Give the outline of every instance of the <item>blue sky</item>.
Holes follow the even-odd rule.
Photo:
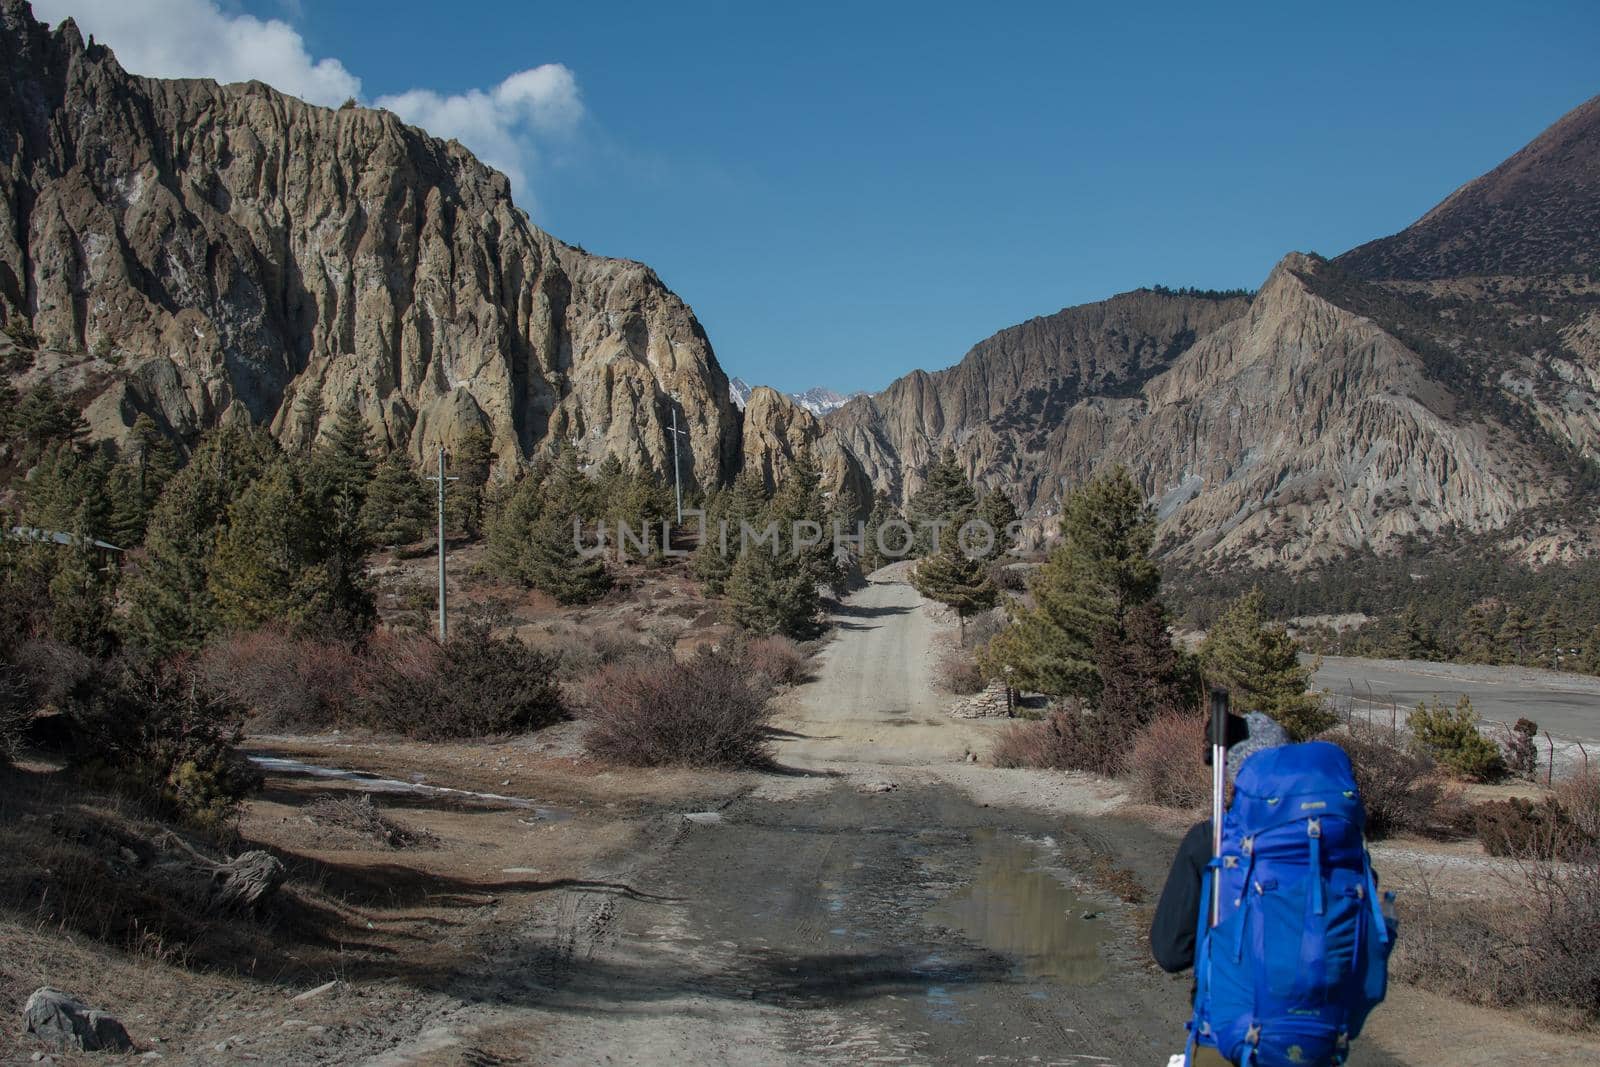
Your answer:
[[[170,21],[145,18],[165,39],[138,41],[139,25],[109,25],[99,34],[131,67],[212,63],[242,67],[284,59],[265,79],[304,83],[303,93],[393,101],[425,125],[461,123],[463,140],[516,175],[517,198],[548,231],[595,252],[645,260],[696,310],[729,374],[780,387],[878,388],[911,368],[947,366],[989,333],[1026,318],[1147,284],[1255,287],[1286,250],[1334,253],[1403,227],[1461,183],[1488,169],[1600,88],[1600,6],[1591,2],[1271,5],[893,4],[425,3],[396,0],[143,0],[147,7],[206,8],[216,19],[190,18],[194,57],[174,56]],[[36,0],[42,16],[71,11],[88,30],[129,0]],[[248,29],[231,52],[207,43],[204,34],[236,35]],[[519,92],[493,90],[520,71]]]

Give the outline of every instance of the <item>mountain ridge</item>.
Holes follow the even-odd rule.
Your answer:
[[[2,0],[0,97],[0,311],[21,316],[59,353],[82,353],[92,369],[67,368],[104,386],[87,404],[92,437],[118,439],[141,412],[182,438],[230,417],[264,423],[289,445],[304,445],[324,432],[339,404],[353,399],[384,442],[418,457],[478,426],[489,431],[502,462],[518,462],[558,439],[572,440],[593,459],[609,453],[660,472],[671,468],[670,411],[690,433],[684,474],[702,485],[727,481],[740,463],[740,423],[709,341],[691,310],[642,263],[592,256],[543,232],[511,200],[508,181],[454,141],[441,141],[379,109],[316,107],[260,84],[145,78],[127,74],[104,44],[87,45],[70,19],[51,31],[19,0]]]

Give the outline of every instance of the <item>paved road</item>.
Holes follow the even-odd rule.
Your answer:
[[[1481,717],[1507,723],[1526,716],[1554,735],[1585,739],[1600,738],[1600,678],[1537,669],[1475,666],[1425,662],[1326,657],[1312,684],[1329,690],[1342,702],[1354,697],[1358,711],[1370,702],[1384,707],[1379,717],[1386,717],[1389,702],[1397,703],[1402,716],[1419,702],[1437,697],[1452,703],[1462,695],[1468,696]]]

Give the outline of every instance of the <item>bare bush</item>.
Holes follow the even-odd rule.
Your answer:
[[[751,670],[775,686],[792,686],[805,682],[809,676],[810,655],[793,639],[780,635],[771,635],[750,640],[743,646],[742,657]]]
[[[1012,724],[998,739],[990,756],[997,766],[1086,771],[1103,775],[1114,775],[1122,769],[1127,742],[1124,732],[1115,720],[1074,704],[1052,710],[1046,719]]]
[[[942,690],[957,695],[968,695],[978,693],[984,688],[985,680],[976,659],[965,648],[951,648],[942,656],[935,670],[935,681]]]
[[[341,721],[347,713],[347,701],[360,665],[357,657],[345,646],[313,638],[302,638],[271,629],[226,636],[208,645],[199,658],[198,673],[204,685],[267,727],[288,729],[328,727]]]
[[[1427,755],[1410,747],[1391,730],[1353,722],[1347,732],[1328,737],[1345,751],[1350,760],[1366,813],[1366,833],[1375,838],[1402,832],[1442,835],[1448,833],[1455,822],[1459,799],[1438,779],[1434,762]]]
[[[1478,839],[1490,855],[1529,858],[1539,860],[1572,860],[1593,849],[1595,840],[1580,830],[1566,809],[1552,796],[1539,802],[1516,797],[1482,804],[1472,809]]]
[[[1145,728],[1135,741],[1127,759],[1126,773],[1134,797],[1140,801],[1186,810],[1204,807],[1211,795],[1211,770],[1204,762],[1206,723],[1204,716],[1169,714],[1156,719]]]
[[[1557,782],[1554,787],[1553,796],[1566,812],[1577,829],[1592,840],[1600,841],[1600,772],[1585,770],[1573,774]]]
[[[426,830],[413,830],[377,808],[368,794],[356,796],[323,796],[306,806],[305,813],[314,823],[344,833],[365,843],[392,850],[420,847],[431,847],[437,844],[437,837]]]
[[[49,639],[40,638],[23,642],[16,651],[12,660],[30,686],[35,704],[40,707],[64,710],[74,703],[87,697],[97,682],[99,666],[96,660],[75,647]]]
[[[584,741],[589,752],[602,759],[631,766],[750,767],[769,762],[770,690],[733,654],[706,650],[681,665],[666,655],[616,665],[600,671],[586,686],[590,726]]]
[[[31,687],[22,672],[11,664],[0,662],[0,764],[15,759],[20,749],[32,716],[33,705]]]
[[[960,636],[963,647],[970,649],[977,649],[985,645],[1008,625],[1009,621],[1004,608],[995,608],[971,616],[967,619]]]
[[[483,630],[465,626],[444,646],[426,638],[392,635],[373,644],[357,686],[356,709],[364,722],[376,728],[424,740],[508,735],[540,729],[568,716],[555,672],[557,660],[514,639],[493,638]]]
[[[557,657],[559,676],[569,681],[581,680],[608,666],[651,655],[658,650],[636,631],[627,631],[614,625],[583,631],[557,631],[537,638],[537,647]]]
[[[1572,862],[1553,862],[1523,855],[1504,876],[1503,892],[1489,902],[1445,903],[1428,893],[1402,898],[1402,936],[1390,971],[1394,977],[1475,1003],[1495,1007],[1520,1007],[1537,1011],[1543,1021],[1590,1027],[1600,1020],[1600,850],[1590,848]]]

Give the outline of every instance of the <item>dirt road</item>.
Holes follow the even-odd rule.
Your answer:
[[[512,1034],[539,1047],[530,1059],[549,1064],[1029,1063],[1159,1065],[1182,1044],[1188,984],[1155,971],[1139,938],[1145,911],[1106,891],[1089,873],[1116,869],[1112,857],[1133,847],[1150,862],[1134,879],[1157,879],[1171,843],[1146,828],[1100,815],[1109,798],[1098,787],[1061,780],[1025,796],[1020,778],[965,763],[967,753],[988,747],[986,728],[950,719],[927,680],[941,624],[903,582],[885,582],[860,591],[839,611],[837,636],[819,658],[815,680],[791,693],[780,728],[779,771],[717,810],[686,814],[652,863],[630,874],[624,895],[577,894],[555,929],[528,930],[529,951],[545,958],[489,1020],[451,1038],[460,1047],[507,1052]],[[433,1062],[442,1052],[436,1032],[375,1062]],[[1370,1047],[1356,1063],[1396,1063]]]
[[[997,724],[951,720],[928,681],[933,660],[951,628],[903,582],[879,581],[848,598],[812,678],[784,698],[774,773],[699,777],[664,790],[654,775],[607,772],[591,782],[588,801],[546,797],[577,812],[565,823],[496,815],[505,843],[485,840],[482,855],[502,873],[485,882],[460,871],[458,889],[505,899],[447,935],[466,950],[431,974],[353,988],[319,1016],[299,1008],[274,1031],[246,1042],[264,1061],[297,1063],[742,1065],[834,1063],[1159,1065],[1182,1044],[1189,981],[1160,974],[1149,962],[1142,934],[1175,840],[1126,813],[1116,784],[1069,775],[993,769],[967,760],[987,751]],[[1402,989],[1394,989],[1351,1061],[1355,1065],[1584,1062],[1593,1047],[1533,1030],[1518,1020]],[[591,848],[578,876],[557,873],[560,851],[540,841]]]

